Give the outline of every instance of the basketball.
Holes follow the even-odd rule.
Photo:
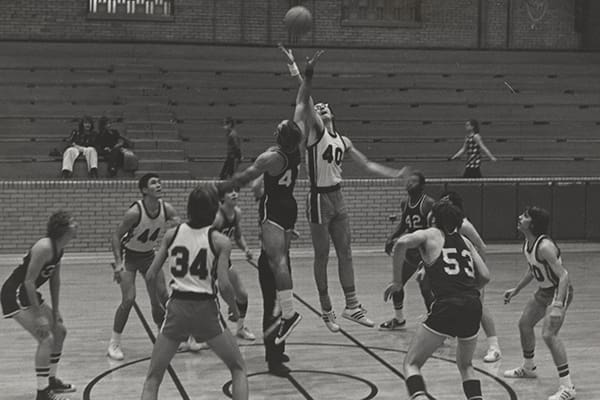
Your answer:
[[[284,18],[284,23],[287,29],[291,34],[296,35],[301,35],[306,33],[310,31],[312,26],[312,16],[309,10],[302,6],[295,6],[288,10]]]

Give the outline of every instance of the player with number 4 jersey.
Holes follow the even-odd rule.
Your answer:
[[[138,185],[144,198],[133,203],[126,212],[123,219],[111,237],[111,241],[114,258],[114,280],[121,285],[121,302],[115,313],[112,335],[108,346],[107,355],[116,360],[122,360],[124,356],[120,346],[121,337],[136,296],[135,279],[138,271],[144,276],[155,255],[155,246],[167,227],[168,221],[180,222],[173,206],[161,199],[162,193],[161,182],[159,176],[153,173],[148,173],[140,178]],[[147,289],[151,304],[153,320],[157,326],[161,326],[164,316],[164,305],[168,296],[164,279],[157,279],[155,284],[145,280]]]
[[[275,134],[277,144],[259,155],[253,164],[245,170],[234,175],[231,180],[221,185],[220,192],[227,192],[232,187],[241,187],[253,181],[262,175],[264,182],[264,193],[260,200],[259,210],[262,244],[268,259],[269,265],[273,272],[277,294],[282,311],[282,320],[273,342],[278,345],[284,341],[301,320],[301,315],[294,310],[293,303],[293,285],[288,260],[288,252],[297,216],[297,205],[293,193],[297,177],[300,160],[299,146],[303,139],[302,132],[296,121],[284,120],[278,124]]]

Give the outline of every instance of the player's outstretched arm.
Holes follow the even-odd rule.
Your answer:
[[[409,167],[404,167],[399,170],[385,166],[381,164],[371,161],[361,152],[355,148],[349,138],[343,137],[344,140],[351,158],[355,162],[364,169],[374,174],[390,178],[400,178],[406,176],[409,171]]]
[[[283,53],[287,59],[287,65],[291,76],[297,78],[299,84],[303,83],[303,78],[301,73],[295,61],[295,56],[294,58],[293,52],[291,48],[286,48],[282,43],[278,43],[278,47]]]
[[[403,236],[398,239],[396,243],[396,248],[393,255],[393,275],[392,282],[387,287],[384,292],[384,301],[387,301],[391,298],[393,294],[401,290],[403,286],[403,281],[402,277],[406,256],[406,251],[409,249],[418,247],[426,242],[428,238],[428,230],[419,230]]]

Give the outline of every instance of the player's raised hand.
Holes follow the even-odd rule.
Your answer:
[[[287,49],[282,43],[278,43],[278,47],[284,54],[288,60],[288,64],[294,64],[295,60],[291,47],[290,49]]]
[[[309,66],[314,67],[314,66],[320,57],[325,51],[325,50],[320,49],[315,52],[312,57],[309,58],[309,57],[306,58],[307,66]]]

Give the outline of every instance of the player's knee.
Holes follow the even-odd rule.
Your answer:
[[[533,327],[530,322],[527,318],[521,317],[519,320],[518,325],[520,332],[528,332],[532,330],[534,328]]]
[[[60,323],[58,323],[54,326],[53,333],[54,336],[57,341],[63,341],[65,338],[67,334],[67,330],[64,324]]]
[[[38,340],[40,348],[41,347],[51,348],[54,346],[55,340],[53,332],[49,332],[46,336],[42,337],[38,336]]]
[[[128,296],[124,297],[121,303],[121,308],[128,310],[132,308],[135,301],[135,295],[131,296]]]
[[[549,345],[553,343],[556,337],[556,333],[552,330],[548,328],[544,328],[542,331],[542,337],[544,341],[547,345]]]

